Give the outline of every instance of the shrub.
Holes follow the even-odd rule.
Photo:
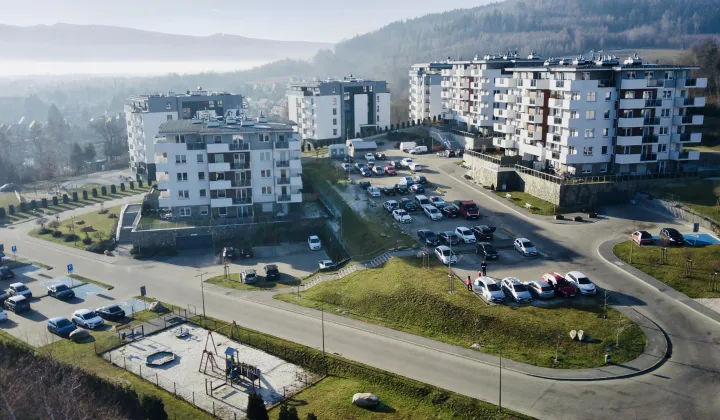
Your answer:
[[[69,202],[69,198],[67,194],[63,194],[62,198],[63,202],[63,203],[67,204]],[[75,198],[77,195],[77,193],[74,193]]]
[[[56,220],[53,220],[47,224],[48,228],[56,230],[60,227],[60,222]]]
[[[88,236],[86,236],[82,241],[84,245],[89,245],[93,242],[91,238]]]
[[[135,183],[132,181],[130,181],[129,184],[130,185],[130,189],[134,189],[135,187]]]
[[[134,246],[129,250],[130,255],[137,255],[139,252],[139,248],[138,248]]]
[[[47,198],[42,198],[41,201],[41,205],[43,208],[47,208],[48,206],[48,202]]]
[[[63,233],[59,230],[54,230],[52,234],[53,237],[58,238],[59,238],[63,236]]]
[[[88,194],[87,190],[83,190],[82,192],[82,196],[83,200],[87,200],[88,198]],[[75,194],[74,192],[74,196],[75,198]],[[76,201],[78,200],[73,200]]]
[[[116,186],[111,184],[110,189],[111,194],[116,194],[117,190]]]
[[[9,215],[14,215],[16,211],[14,205],[10,204],[8,207],[8,211]]]
[[[73,242],[79,239],[78,235],[70,233],[71,234],[65,234],[63,237],[63,241],[66,242]]]
[[[97,198],[98,197],[98,193],[97,188],[92,188],[92,194],[93,198]]]
[[[54,206],[58,206],[59,201],[57,196],[53,196],[52,199],[52,205]]]
[[[114,241],[111,239],[106,240],[93,243],[85,249],[88,251],[99,254],[103,254],[107,251],[111,251],[114,247]]]
[[[41,235],[43,235],[48,234],[52,232],[52,230],[45,227],[43,227],[39,229],[38,233]]]
[[[143,182],[140,178],[140,180],[138,180],[138,186],[139,188],[143,188]]]
[[[19,211],[21,212],[25,212],[28,210],[29,206],[27,202],[21,202],[19,205]]]
[[[6,217],[6,211],[4,207],[0,207],[0,218],[2,218]]]
[[[101,185],[101,194],[103,195],[107,195],[107,187],[103,185],[102,187]]]
[[[122,183],[120,185],[120,190],[124,192],[126,188],[125,189],[125,185],[126,184]]]
[[[37,208],[37,201],[35,200],[31,200],[30,203],[30,207],[32,210],[36,210]]]
[[[108,216],[108,218],[113,219],[117,219],[118,217],[118,215],[114,213],[110,213]]]

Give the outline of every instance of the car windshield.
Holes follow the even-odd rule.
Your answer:
[[[439,211],[435,208],[430,208],[427,210],[431,213],[436,214],[434,213],[439,213]]]
[[[478,209],[478,207],[474,204],[470,204],[472,205],[467,205],[465,206],[466,210],[470,211],[474,211]]]
[[[588,278],[584,277],[578,277],[577,280],[578,284],[591,284],[590,280]]]
[[[87,320],[97,317],[97,315],[96,313],[91,311],[92,312],[87,313],[81,316],[83,317],[83,318]]]
[[[65,284],[60,284],[55,287],[55,290],[59,292],[62,291],[69,290],[68,286],[64,285]]]
[[[424,237],[428,239],[436,239],[437,237],[437,236],[434,232],[428,231],[429,232],[425,232]]]
[[[447,257],[451,255],[451,251],[448,249],[442,249],[441,251],[443,255]]]
[[[647,232],[641,232],[640,235],[642,239],[647,239],[652,238],[651,234]]]
[[[310,241],[312,243],[318,243],[321,241],[317,238],[311,238]]]
[[[561,277],[562,278],[556,278],[556,284],[559,286],[564,286],[569,285],[569,284],[566,279]]]
[[[517,283],[519,284],[514,284],[513,287],[516,292],[522,292],[527,291],[527,289],[525,285],[521,284]]]
[[[28,288],[27,287],[23,285],[18,285],[20,286],[16,286],[15,289],[16,291],[20,292],[28,290]]]
[[[551,288],[553,287],[547,286],[542,286],[541,289],[542,291],[547,292],[554,290]]]
[[[524,248],[530,248],[535,246],[530,242],[528,241],[523,241],[522,244]]]
[[[7,273],[11,270],[7,267],[0,267],[0,272],[5,273]]]
[[[64,327],[72,324],[71,323],[69,320],[65,319],[60,319],[55,323],[57,327]]]
[[[488,284],[487,285],[487,289],[492,292],[495,291],[499,291],[501,290],[499,286],[495,283],[490,283]]]
[[[460,234],[465,235],[470,235],[470,234],[469,230],[463,229],[459,229]]]
[[[490,254],[494,254],[498,252],[497,251],[494,247],[493,245],[485,245],[484,248],[485,252]]]
[[[111,306],[107,308],[106,307],[106,311],[110,313],[116,313],[122,311],[122,309],[118,306]]]

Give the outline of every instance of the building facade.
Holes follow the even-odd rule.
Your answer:
[[[374,134],[390,126],[390,94],[386,81],[374,81],[355,78],[351,75],[341,80],[334,80],[294,83],[290,84],[287,91],[289,120],[296,122],[301,140],[317,145],[338,144],[345,140]]]
[[[616,58],[606,56],[583,59],[548,60],[541,66],[509,69],[513,77],[497,77],[494,84],[500,89],[494,96],[493,117],[494,145],[505,149],[506,154],[520,156],[538,170],[552,169],[556,172],[579,176],[610,174],[639,174],[682,171],[687,164],[699,158],[699,152],[684,150],[684,146],[699,143],[702,135],[692,129],[703,124],[703,116],[696,111],[705,105],[705,98],[696,96],[695,89],[707,87],[707,79],[691,78],[692,66],[666,66],[645,64],[637,56],[620,63]]]
[[[448,62],[432,62],[430,63],[416,64],[412,66],[409,75],[409,119],[413,121],[437,118],[442,118],[443,112],[443,100],[441,96],[442,90],[442,70],[447,70],[452,69],[452,65]]]
[[[158,132],[159,126],[169,120],[193,119],[199,111],[214,112],[217,116],[222,116],[226,109],[243,109],[243,96],[222,92],[209,92],[199,89],[181,94],[171,92],[164,94],[159,94],[135,96],[126,99],[124,110],[126,115],[128,143],[131,170],[135,176],[150,181],[156,181],[156,171],[154,159],[155,155],[153,139]]]
[[[237,117],[220,120],[207,116],[203,119],[167,121],[161,125],[154,145],[158,187],[161,191],[159,205],[171,209],[174,218],[183,219],[252,218],[263,213],[276,214],[287,214],[302,201],[302,174],[300,142],[292,126],[286,124],[265,122],[264,120],[252,121],[245,119],[241,110],[230,110]]]

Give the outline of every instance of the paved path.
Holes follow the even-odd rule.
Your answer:
[[[527,375],[546,370],[507,361],[503,374],[502,405],[538,418],[624,418],[643,419],[672,418],[716,418],[720,412],[720,400],[716,396],[720,390],[720,325],[714,321],[601,259],[597,251],[602,243],[633,230],[633,219],[652,227],[667,221],[628,206],[614,207],[607,218],[597,223],[579,225],[559,225],[529,217],[493,199],[488,199],[471,186],[458,183],[452,187],[476,199],[495,225],[531,238],[562,270],[580,267],[600,285],[616,291],[616,304],[637,319],[648,318],[668,334],[672,344],[672,357],[649,374],[599,382],[556,381]],[[489,402],[498,403],[498,370],[496,358],[470,350],[328,314],[325,318],[325,343],[327,350],[351,359]],[[197,269],[152,262],[137,261],[90,254],[26,236],[31,225],[0,231],[3,243],[19,245],[20,255],[59,267],[73,261],[77,273],[115,285],[120,293],[137,293],[142,285],[147,286],[150,296],[178,304],[190,303],[203,311]],[[320,312],[270,300],[271,294],[262,292],[246,293],[208,286],[205,290],[206,314],[229,320],[236,320],[239,324],[319,349],[321,343]],[[598,369],[580,372],[550,371],[555,375],[606,375],[620,372]],[[651,362],[662,357],[651,344],[643,358]],[[647,328],[653,328],[651,321],[642,321]],[[628,364],[624,371],[630,373],[635,370]]]

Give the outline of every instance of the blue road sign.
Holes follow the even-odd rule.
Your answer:
[[[68,264],[67,267],[68,274],[72,274],[73,270],[74,269],[73,264]]]
[[[12,249],[12,253],[15,254],[17,250],[17,247],[13,245],[11,249]]]
[[[141,286],[140,288],[140,292],[141,296],[146,296],[146,286]]]

